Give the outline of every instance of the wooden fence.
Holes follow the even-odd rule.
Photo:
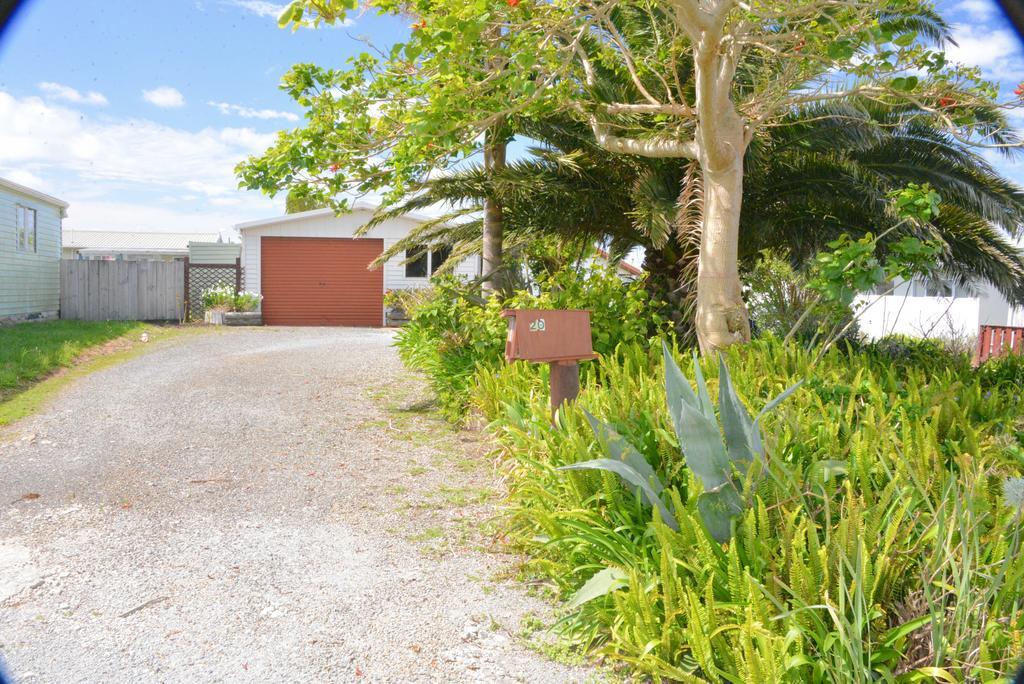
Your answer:
[[[185,312],[184,301],[185,266],[184,262],[140,261],[61,260],[60,315],[61,319],[88,320],[183,320]]]
[[[990,359],[996,358],[1010,354],[1024,354],[1024,328],[1018,327],[982,325],[980,329],[978,339],[978,346],[974,365],[979,365]]]

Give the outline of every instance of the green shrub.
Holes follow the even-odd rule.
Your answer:
[[[249,312],[258,310],[262,299],[261,294],[250,292],[242,292],[236,293],[233,287],[229,285],[220,285],[203,291],[201,299],[204,310],[239,312]]]
[[[806,276],[794,269],[786,258],[773,252],[764,252],[750,271],[744,275],[745,295],[751,321],[752,332],[758,337],[770,334],[782,339],[791,333],[793,338],[806,343],[816,339],[821,340],[834,331],[842,330],[852,319],[853,313],[850,308],[842,305],[822,303],[818,293],[809,287]],[[856,325],[852,324],[843,336],[847,339],[856,339],[860,333]]]
[[[885,365],[903,369],[915,369],[929,375],[944,369],[951,369],[961,373],[969,373],[971,360],[969,354],[954,348],[944,340],[915,338],[902,335],[892,335],[861,345],[860,352],[874,356]]]
[[[239,312],[250,312],[258,310],[261,304],[262,296],[256,293],[246,291],[238,293],[234,298],[233,303],[233,310]]]
[[[622,283],[612,267],[597,266],[581,269],[565,268],[537,276],[536,292],[521,292],[503,300],[497,297],[482,299],[477,288],[450,276],[436,278],[429,289],[389,293],[385,303],[404,309],[410,321],[395,336],[399,354],[407,366],[425,372],[447,419],[460,420],[470,403],[474,376],[481,367],[489,374],[502,366],[508,321],[501,317],[501,310],[527,308],[590,309],[594,348],[599,355],[612,354],[618,344],[645,341],[660,321],[653,320],[646,308],[646,293],[642,282]],[[583,363],[584,374],[591,371]]]
[[[1019,397],[1024,392],[1024,355],[1015,354],[988,361],[981,365],[978,369],[980,381],[986,388],[1007,390],[1011,393],[1015,388]]]
[[[916,366],[912,358],[874,350],[833,349],[815,363],[815,353],[765,340],[728,351],[728,366],[737,391],[754,414],[783,389],[803,379],[807,383],[764,420],[765,474],[750,486],[750,504],[736,520],[732,539],[719,544],[703,524],[698,506],[702,483],[686,465],[667,409],[661,355],[641,343],[625,344],[593,365],[575,409],[561,412],[557,428],[550,425],[543,369],[522,364],[477,374],[475,402],[486,414],[508,458],[510,524],[514,537],[531,556],[530,568],[569,596],[592,580],[587,593],[572,604],[560,626],[565,637],[632,666],[640,674],[675,681],[754,682],[993,681],[1009,675],[1024,646],[1024,556],[1020,552],[1021,500],[1006,483],[1024,473],[1015,386],[989,382],[962,364]],[[605,421],[643,456],[664,488],[660,495],[673,512],[678,532],[663,523],[646,499],[612,473],[557,469],[606,456],[582,409]],[[716,362],[702,368],[714,395],[719,381]]]
[[[222,285],[207,289],[202,292],[201,299],[204,310],[215,310],[226,311],[230,310],[235,294],[234,288],[228,285]]]

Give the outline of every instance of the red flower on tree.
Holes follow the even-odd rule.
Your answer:
[[[1024,98],[1024,82],[1021,82],[1014,91],[1014,94],[1019,98]]]
[[[947,97],[939,97],[938,104],[942,107],[951,107],[956,105],[958,103],[953,98]]]
[[[509,6],[514,8],[518,6],[520,4],[521,0],[506,0],[506,2]]]

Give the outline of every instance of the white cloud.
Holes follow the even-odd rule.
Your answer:
[[[83,93],[69,86],[53,82],[40,82],[38,86],[49,98],[66,101],[78,104],[83,104],[100,106],[104,106],[108,104],[107,98],[99,92],[91,91]]]
[[[952,61],[980,67],[989,79],[1014,81],[1024,77],[1024,52],[1017,37],[1012,31],[1005,29],[993,29],[980,25],[956,25],[954,29],[954,38],[958,45],[947,47],[946,54]]]
[[[210,205],[226,207],[231,206],[238,206],[243,204],[244,200],[238,197],[216,197],[210,199]]]
[[[293,122],[298,121],[299,117],[296,113],[275,110],[271,109],[256,109],[230,103],[209,101],[207,104],[218,109],[221,113],[226,115],[235,114],[243,118],[252,118],[265,120],[274,119],[282,119]]]
[[[953,9],[970,15],[972,19],[985,21],[995,15],[997,9],[993,0],[963,0],[953,7]]]
[[[287,4],[277,4],[263,0],[230,0],[230,4],[247,10],[259,16],[272,18],[276,20],[281,14],[287,6]]]
[[[288,6],[288,3],[281,4],[270,2],[266,0],[226,0],[227,4],[244,9],[258,16],[273,19],[276,21]],[[330,26],[339,27],[352,25],[353,21],[351,19],[347,19],[342,22],[338,22],[332,25],[327,24],[323,26]]]
[[[150,90],[143,90],[143,99],[156,106],[163,108],[175,108],[184,106],[185,100],[181,92],[174,88],[169,86],[161,86]]]
[[[205,128],[195,131],[174,128],[143,119],[97,120],[74,109],[48,103],[37,97],[17,98],[0,90],[0,169],[30,169],[34,172],[55,171],[73,174],[102,187],[109,187],[112,182],[165,190],[170,188],[207,197],[235,195],[237,184],[232,168],[249,154],[262,152],[274,141],[275,133],[262,134],[250,128]]]
[[[192,210],[185,208],[142,202],[120,201],[77,201],[74,192],[66,193],[59,196],[70,202],[68,218],[64,222],[64,230],[140,230],[156,232],[207,232],[218,233],[226,237],[232,234],[232,226],[237,223],[276,215],[283,210],[276,203],[255,195],[245,198],[244,208],[235,207],[226,209],[209,208],[201,205]]]
[[[4,178],[24,186],[38,190],[42,189],[45,185],[45,181],[39,176],[25,169],[17,168],[3,172]]]

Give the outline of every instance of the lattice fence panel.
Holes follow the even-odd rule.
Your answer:
[[[188,282],[189,316],[191,320],[201,320],[204,316],[204,309],[202,303],[202,294],[205,290],[226,285],[233,288],[239,283],[239,291],[244,290],[244,270],[234,265],[215,266],[194,264],[189,264]],[[236,273],[240,274],[236,280]]]

